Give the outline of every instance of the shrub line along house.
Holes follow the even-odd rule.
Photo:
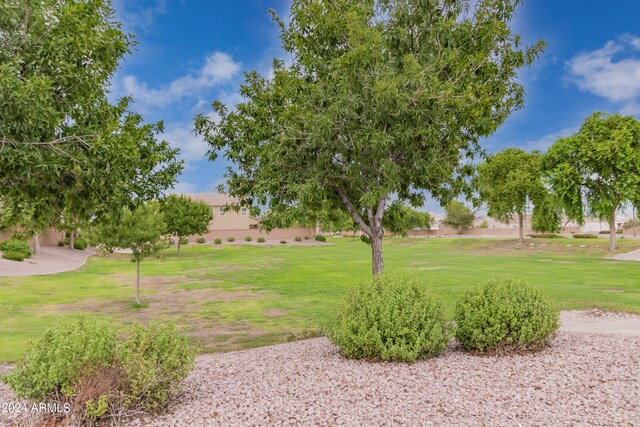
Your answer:
[[[229,209],[228,206],[237,203],[237,199],[225,193],[183,193],[178,195],[184,196],[196,201],[201,201],[205,203],[212,209],[213,219],[209,225],[209,232],[201,236],[208,241],[219,238],[225,240],[232,236],[235,240],[241,240],[248,236],[255,240],[258,237],[275,240],[288,239],[293,239],[296,237],[311,239],[314,235],[314,230],[310,227],[284,228],[275,228],[268,232],[260,227],[260,219],[251,215],[248,208],[242,207],[238,210]],[[198,236],[190,236],[189,240],[195,240]]]

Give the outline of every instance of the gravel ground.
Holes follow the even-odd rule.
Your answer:
[[[549,348],[533,354],[502,357],[483,357],[470,355],[453,346],[438,357],[413,364],[371,363],[344,359],[327,338],[319,338],[237,352],[199,356],[195,370],[185,382],[182,393],[163,416],[130,421],[127,426],[306,425],[340,425],[545,426],[592,425],[603,426],[640,425],[640,337],[634,336],[560,332]],[[568,322],[593,318],[594,311],[580,313],[570,312]],[[12,401],[11,394],[4,385],[0,385],[0,402]],[[0,424],[11,425],[13,418],[0,413]]]
[[[78,250],[71,251],[65,247],[41,246],[39,255],[35,255],[21,262],[7,260],[0,257],[0,276],[26,276],[50,274],[77,269],[86,263],[87,258],[95,253],[92,249],[87,249],[82,251]]]

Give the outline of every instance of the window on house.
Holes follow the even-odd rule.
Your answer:
[[[248,211],[246,207],[242,207],[241,210],[241,216],[246,216],[248,215]]]
[[[221,207],[219,208],[220,216],[224,216],[226,212],[225,208],[223,207]]]

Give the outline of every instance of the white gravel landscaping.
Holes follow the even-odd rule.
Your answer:
[[[373,363],[344,359],[327,338],[320,338],[236,352],[199,356],[196,368],[183,384],[184,391],[163,415],[128,421],[128,426],[323,425],[374,426],[382,425],[461,426],[547,426],[592,425],[603,426],[640,425],[640,336],[611,334],[572,333],[561,331],[550,347],[537,353],[504,357],[474,356],[452,346],[438,357],[412,364],[394,363]],[[563,326],[578,324],[580,320],[607,317],[600,312],[592,311],[563,313]],[[0,385],[0,402],[12,401],[12,397],[6,386]],[[11,425],[13,418],[0,413],[0,425]]]
[[[0,257],[0,276],[26,276],[50,274],[73,270],[77,269],[86,263],[87,258],[96,252],[89,248],[82,250],[70,250],[66,247],[41,246],[39,255],[33,255],[21,262],[7,260]]]

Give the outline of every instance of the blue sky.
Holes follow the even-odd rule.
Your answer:
[[[288,13],[289,0],[149,0],[143,1],[115,0],[116,13],[128,31],[137,34],[138,44],[133,55],[128,56],[112,80],[112,98],[131,95],[135,101],[131,109],[141,113],[147,121],[163,120],[166,128],[164,138],[180,149],[187,166],[176,187],[177,192],[204,192],[213,190],[222,181],[225,165],[223,158],[213,162],[206,160],[207,145],[193,133],[193,117],[198,113],[210,113],[210,102],[216,99],[233,104],[239,101],[237,93],[243,71],[254,69],[264,74],[268,72],[273,58],[282,56],[277,30],[266,10],[273,7],[282,17]],[[548,44],[546,51],[535,65],[520,74],[527,93],[525,108],[513,114],[497,133],[482,143],[490,153],[510,146],[544,150],[558,138],[575,132],[587,115],[595,111],[640,115],[640,2],[636,0],[619,0],[609,3],[591,0],[525,0],[513,25],[528,43],[543,38]],[[443,211],[436,202],[428,201],[423,208],[435,211]]]

